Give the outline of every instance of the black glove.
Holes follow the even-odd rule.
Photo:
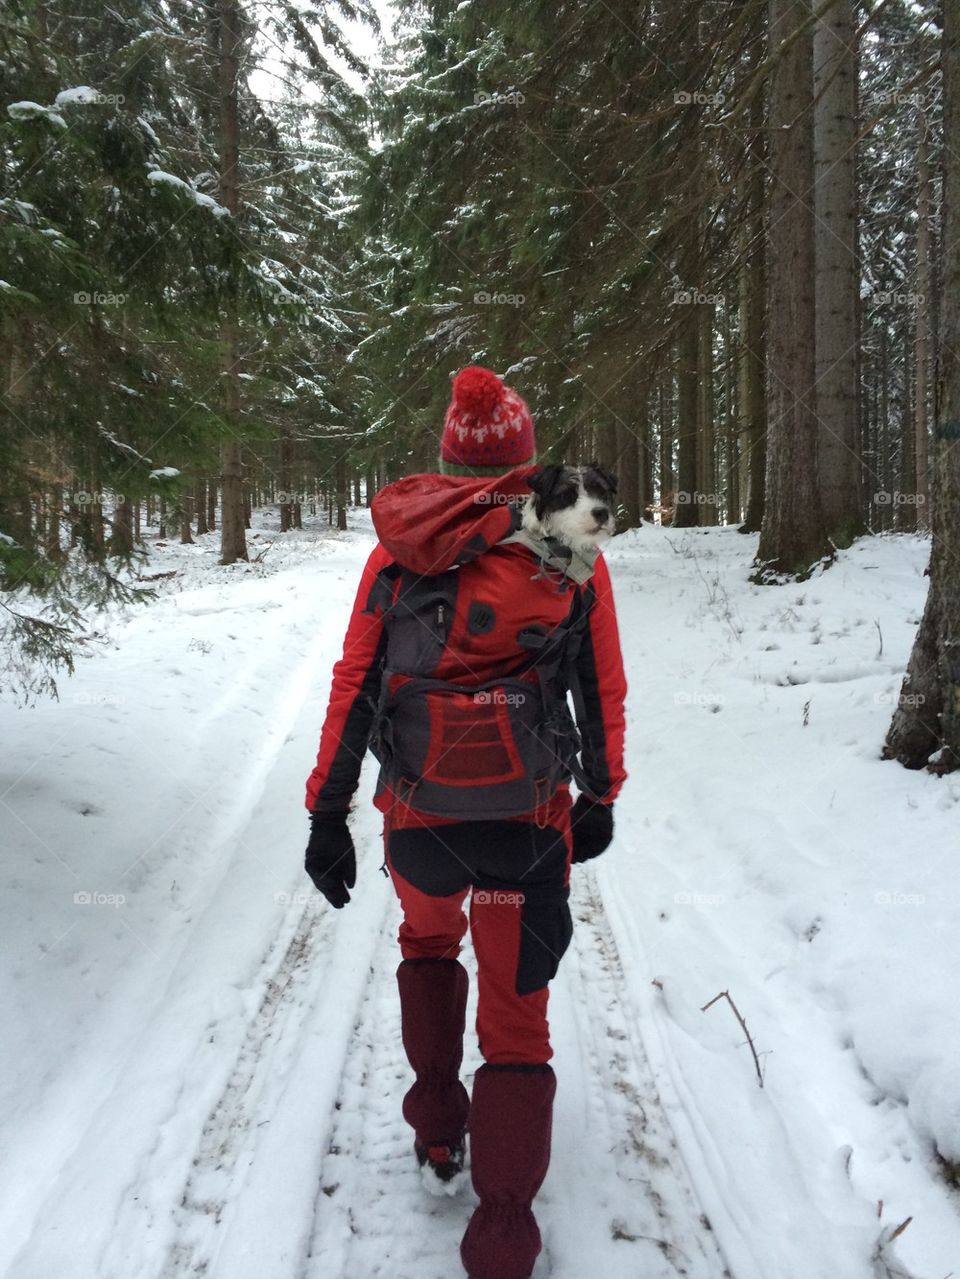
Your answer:
[[[351,900],[348,888],[354,888],[356,880],[356,863],[354,846],[347,824],[347,812],[311,813],[311,833],[305,857],[305,869],[315,886],[334,908],[340,909]]]
[[[571,809],[571,823],[573,838],[573,849],[572,862],[580,863],[599,856],[610,844],[613,834],[613,813],[612,806],[591,800],[586,795],[580,794]]]

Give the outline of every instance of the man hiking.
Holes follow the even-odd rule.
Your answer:
[[[347,815],[368,744],[381,764],[374,804],[384,813],[385,860],[402,907],[398,979],[403,1043],[415,1080],[402,1102],[424,1177],[441,1191],[456,1188],[469,1130],[471,1179],[479,1200],[461,1243],[461,1258],[470,1279],[528,1279],[542,1243],[531,1205],[548,1170],[555,1081],[547,1016],[548,986],[570,941],[569,866],[603,853],[613,835],[612,805],[625,779],[623,756],[625,684],[610,577],[597,547],[612,529],[613,478],[600,467],[537,467],[532,419],[524,401],[489,370],[474,365],[458,373],[442,429],[439,475],[415,475],[390,484],[374,499],[372,511],[379,542],[366,563],[334,678],[317,760],[306,789],[312,827],[305,867],[316,886],[337,909],[349,902],[357,871]],[[477,1035],[483,1061],[469,1096],[460,1078],[468,977],[458,958],[467,926],[468,920],[478,967]],[[571,778],[580,792],[571,804]]]

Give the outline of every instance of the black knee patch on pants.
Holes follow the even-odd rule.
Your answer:
[[[530,994],[543,988],[556,976],[561,958],[566,951],[572,938],[573,926],[569,903],[569,888],[538,887],[526,892],[521,911],[521,931],[515,987],[518,994]]]

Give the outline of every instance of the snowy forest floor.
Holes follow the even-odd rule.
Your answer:
[[[732,530],[644,530],[619,537],[609,550],[629,682],[627,787],[616,809],[616,843],[598,863],[573,870],[576,935],[551,991],[551,1018],[558,1082],[553,1161],[536,1208],[545,1240],[536,1279],[871,1279],[960,1277],[960,1202],[935,1153],[960,1159],[958,841],[960,779],[908,773],[878,756],[924,599],[927,546],[915,536],[862,540],[824,574],[803,585],[756,589],[747,582],[755,541]],[[0,1058],[0,1273],[12,1279],[451,1279],[473,1192],[437,1201],[422,1190],[399,1105],[410,1078],[401,1049],[395,987],[397,904],[385,877],[368,760],[356,814],[359,872],[353,903],[334,913],[303,877],[303,794],[352,597],[373,534],[362,510],[349,531],[253,532],[254,564],[218,567],[216,536],[152,548],[149,573],[168,573],[152,606],[99,620],[107,639],[61,687],[61,702],[0,709],[4,1049]],[[764,1070],[760,1089],[749,1046],[725,1001],[700,1009],[725,989],[745,1016]],[[464,1078],[478,1066],[470,1002]]]

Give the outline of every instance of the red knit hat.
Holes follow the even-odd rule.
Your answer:
[[[506,386],[494,372],[482,366],[467,366],[453,378],[452,398],[445,417],[440,450],[440,468],[443,473],[472,475],[508,470],[535,460],[536,452],[532,417],[526,404],[518,394]]]

